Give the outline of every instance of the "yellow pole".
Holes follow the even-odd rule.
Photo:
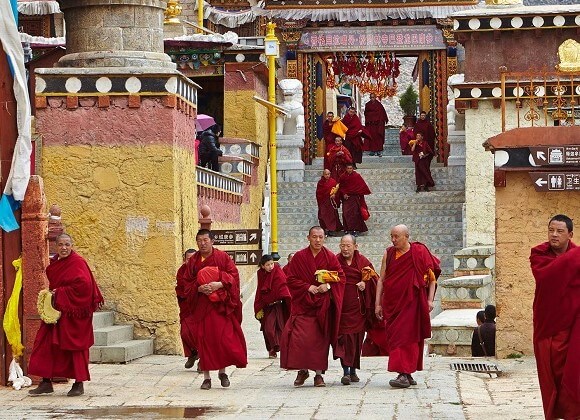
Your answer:
[[[204,0],[198,0],[198,26],[201,28],[205,27],[204,26]],[[203,33],[203,31],[202,29],[198,29],[198,33]]]
[[[268,115],[269,131],[269,147],[271,195],[270,205],[271,217],[271,254],[276,262],[280,257],[278,251],[278,229],[277,206],[277,157],[276,134],[276,112],[273,107],[269,107]],[[278,40],[275,34],[276,23],[268,22],[267,27],[267,33],[265,39],[269,81],[268,86],[268,101],[275,104],[276,98],[276,64]],[[276,45],[275,50],[267,47]]]

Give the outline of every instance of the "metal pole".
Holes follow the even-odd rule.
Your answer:
[[[277,206],[277,158],[276,135],[276,110],[272,107],[268,107],[269,143],[270,175],[271,198],[270,202],[271,220],[271,254],[275,261],[279,260],[280,256],[278,252],[278,229]],[[276,102],[276,60],[277,54],[271,50],[267,50],[268,74],[268,101],[272,104]],[[272,22],[268,22],[267,27],[267,33],[265,39],[265,43],[272,45],[277,45],[278,40],[275,34],[276,25]]]
[[[203,34],[204,30],[200,28],[204,28],[204,0],[198,0],[198,25],[200,29],[198,29],[198,33]]]

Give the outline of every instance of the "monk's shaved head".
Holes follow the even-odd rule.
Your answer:
[[[406,225],[402,224],[398,224],[400,225],[396,225],[391,228],[391,232],[397,231],[398,232],[403,234],[408,237],[410,234],[409,228]]]
[[[410,234],[407,226],[403,224],[399,224],[391,228],[390,237],[391,235],[391,241],[394,247],[398,249],[399,251],[404,252],[409,249],[410,244],[409,243],[409,238]]]

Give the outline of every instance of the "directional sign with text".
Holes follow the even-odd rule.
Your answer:
[[[535,165],[539,166],[556,165],[580,165],[580,145],[565,145],[563,146],[537,147],[530,147],[530,153]]]
[[[258,265],[260,260],[262,256],[262,250],[237,250],[233,251],[225,251],[233,260],[236,265]]]
[[[539,172],[529,172],[530,176],[534,184],[536,191],[543,192],[572,191],[580,191],[580,172],[559,172],[555,173]]]
[[[214,245],[237,245],[256,244],[260,243],[261,239],[262,231],[259,229],[243,229],[239,230],[211,230],[214,235]]]

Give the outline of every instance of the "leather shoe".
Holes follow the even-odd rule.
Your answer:
[[[399,374],[397,378],[389,381],[389,385],[392,387],[397,388],[408,388],[410,385],[409,381],[406,375],[402,373],[400,374]]]
[[[344,385],[350,385],[351,381],[350,376],[348,375],[346,375],[341,378],[341,383]]]
[[[208,390],[211,389],[211,379],[204,379],[204,380],[200,388],[200,389],[204,390]]]
[[[350,382],[352,383],[356,383],[360,382],[360,378],[356,375],[358,374],[351,374],[350,377]]]
[[[309,376],[309,374],[307,370],[299,370],[296,378],[294,382],[294,386],[297,387],[299,387],[304,385],[305,381]]]
[[[30,395],[38,395],[52,393],[54,392],[52,382],[50,381],[45,381],[43,380],[38,386],[37,388],[28,391],[29,396]]]
[[[409,374],[406,375],[410,385],[417,385],[417,383],[415,379]]]
[[[274,359],[277,358],[277,352],[274,350],[270,350],[269,353],[269,357],[270,359]]]
[[[71,397],[80,396],[84,394],[84,389],[83,382],[75,382],[72,386],[72,387],[67,394],[68,397]]]
[[[189,369],[193,367],[195,363],[195,362],[198,358],[198,357],[197,353],[195,353],[188,357],[188,358],[184,366],[187,369]]]
[[[320,375],[315,375],[314,380],[314,386],[317,387],[325,387],[326,385],[322,376]]]
[[[218,375],[222,387],[228,387],[230,386],[230,382],[227,374],[225,373],[219,373]]]

